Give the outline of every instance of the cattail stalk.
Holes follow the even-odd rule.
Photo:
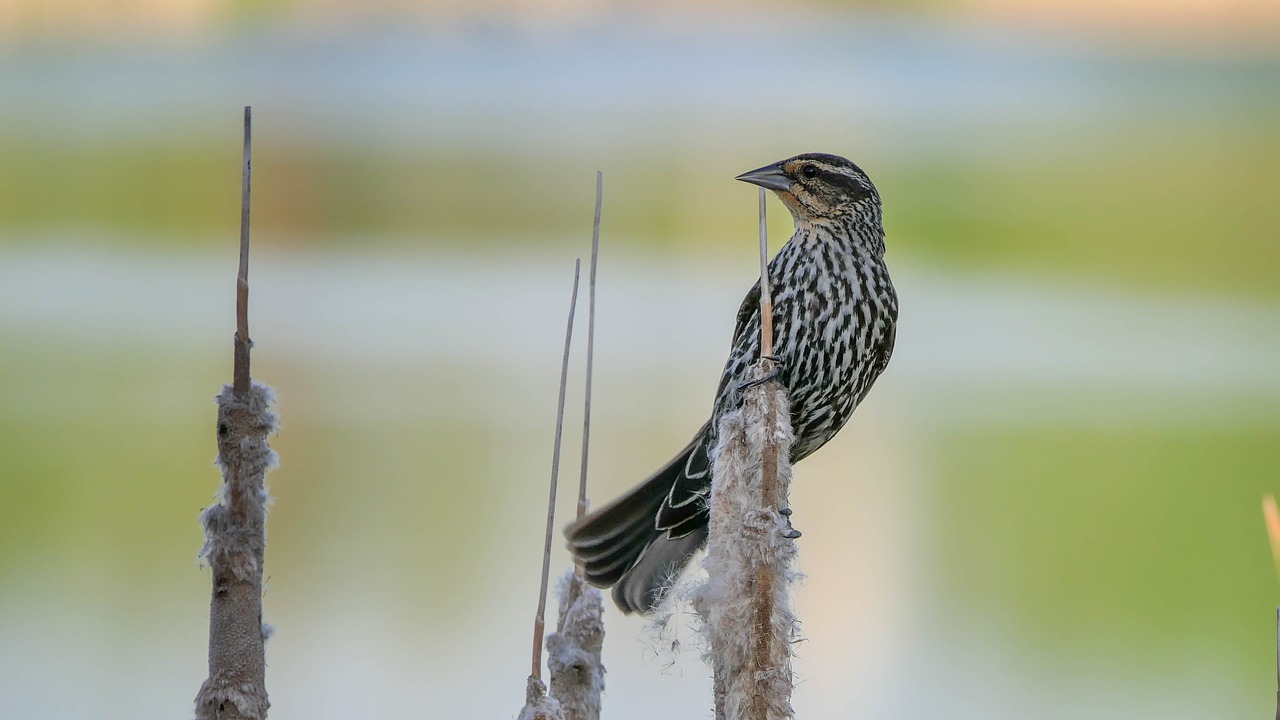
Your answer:
[[[588,585],[576,570],[567,571],[560,584],[560,600],[557,630],[547,638],[551,694],[559,704],[566,720],[599,720],[601,713],[601,695],[604,688],[604,669],[601,658],[604,638],[603,599],[599,590]]]
[[[532,676],[527,677],[526,694],[526,702],[518,715],[516,720],[564,720],[564,715],[555,699],[547,695],[546,687],[541,680]]]
[[[777,508],[785,507],[792,471],[785,452],[774,452],[772,462],[766,459],[766,447],[789,448],[793,438],[785,389],[772,382],[746,390],[741,409],[724,415],[719,425],[719,442],[714,456],[708,549],[704,565],[709,576],[698,602],[710,651],[719,720],[779,720],[792,717],[790,702],[792,689],[791,648],[798,624],[791,608],[790,593],[795,555],[794,530]],[[774,476],[776,495],[765,496],[765,476]],[[765,371],[757,364],[752,376],[763,377]]]
[[[719,442],[713,453],[708,550],[704,564],[709,578],[696,603],[703,619],[713,673],[717,720],[781,720],[792,717],[791,645],[798,629],[789,596],[797,535],[780,509],[786,507],[792,469],[786,452],[793,440],[787,393],[774,379],[745,390],[742,407],[721,417],[717,430]],[[768,378],[772,370],[772,307],[768,280],[765,192],[760,192],[761,312],[761,358],[751,370],[752,380]]]
[[[251,140],[251,109],[245,106],[240,261],[237,278],[236,305],[237,329],[234,340],[233,383],[218,395],[217,441],[223,481],[218,502],[201,515],[207,538],[201,554],[213,572],[210,612],[209,673],[195,700],[196,719],[264,720],[270,704],[265,686],[265,641],[271,630],[262,620],[262,583],[266,541],[265,532],[266,507],[265,475],[277,460],[266,439],[277,428],[276,418],[270,411],[272,392],[267,386],[251,384],[247,304],[248,300],[249,204]]]

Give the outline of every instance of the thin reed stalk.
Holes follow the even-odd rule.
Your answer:
[[[545,629],[545,613],[556,501],[569,363],[580,276],[581,262],[576,260],[563,350],[547,511],[538,603],[534,623],[531,659],[531,672],[527,680],[525,705],[517,718],[521,720],[564,720],[557,700],[546,695],[546,686],[542,680],[542,658]]]

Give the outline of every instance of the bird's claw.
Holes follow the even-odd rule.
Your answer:
[[[782,371],[782,367],[781,360],[776,356],[762,356],[763,359],[767,359],[775,363],[774,367],[762,376],[754,380],[742,382],[738,387],[739,392],[762,385],[779,377]]]
[[[791,520],[792,511],[789,507],[779,509],[778,512],[785,522],[785,528],[782,532],[782,537],[793,540],[801,537],[802,533],[792,525]]]

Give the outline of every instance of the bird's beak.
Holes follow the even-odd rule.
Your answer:
[[[734,179],[753,184],[765,188],[777,191],[790,191],[791,181],[782,170],[781,163],[776,163],[744,173]]]

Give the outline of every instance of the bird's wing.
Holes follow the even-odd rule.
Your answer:
[[[686,453],[682,454],[683,465],[675,475],[669,491],[657,513],[655,526],[658,530],[665,531],[672,538],[678,538],[704,524],[711,479],[709,458],[710,426],[708,421],[698,432]]]
[[[700,429],[692,445],[682,472],[677,475],[669,493],[657,515],[657,528],[666,532],[668,537],[673,539],[682,537],[705,525],[707,509],[706,505],[711,483],[710,453],[714,439],[713,419]],[[736,359],[754,357],[758,352],[759,331],[760,288],[758,280],[747,293],[737,314],[732,348],[717,393],[717,404],[723,402],[730,383],[738,383],[745,379],[739,376],[745,368]]]
[[[744,352],[738,348],[744,343],[758,348],[760,329],[760,285],[758,280],[746,294],[737,313],[730,355],[723,372],[721,381],[717,390],[717,398],[724,398],[728,382],[741,382],[744,378],[737,377],[735,371],[739,370],[736,366],[735,359],[749,356],[753,358],[758,354],[758,350]]]
[[[862,403],[875,381],[887,367],[894,349],[896,338],[896,313],[892,322],[888,323],[887,328],[880,341],[872,351],[872,357],[868,359],[872,369],[867,376],[868,380],[861,388],[857,398],[857,405]]]
[[[760,302],[760,283],[758,279],[746,294],[737,314],[734,335],[735,342],[753,327],[758,329]]]

